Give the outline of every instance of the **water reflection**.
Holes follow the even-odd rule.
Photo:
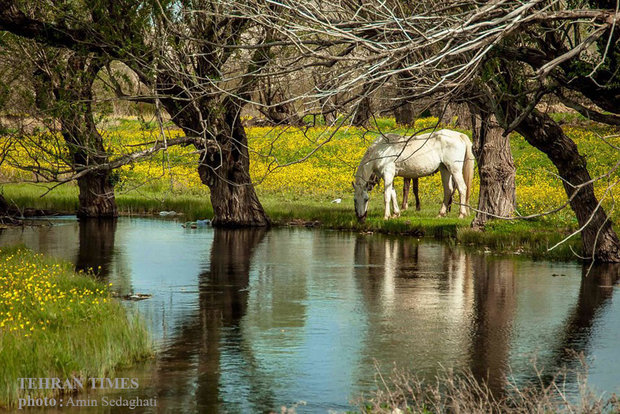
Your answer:
[[[110,265],[112,262],[114,254],[115,236],[117,224],[116,220],[83,219],[79,221],[79,246],[75,262],[76,270],[82,270],[86,271],[92,268],[104,279],[110,274]],[[97,265],[93,268],[93,264]]]
[[[589,365],[603,362],[594,360],[591,352],[592,341],[597,335],[599,330],[613,329],[613,327],[606,327],[601,323],[605,318],[605,313],[609,312],[614,291],[620,277],[620,264],[600,264],[592,267],[583,266],[578,299],[572,310],[568,314],[563,328],[554,349],[552,351],[553,358],[549,365],[559,367],[566,367],[574,377],[574,370],[583,369],[580,354],[586,357],[585,363]],[[548,381],[552,380],[552,373],[545,369],[543,380]],[[539,380],[534,377],[531,381]]]
[[[158,366],[153,379],[156,384],[157,394],[162,410],[179,411],[192,408],[202,412],[218,412],[222,402],[219,397],[223,362],[230,364],[234,358],[241,368],[244,357],[240,346],[239,323],[246,312],[250,264],[253,252],[264,236],[265,229],[241,229],[228,231],[215,230],[207,269],[198,276],[199,293],[196,312],[187,316],[173,334],[174,339],[161,350],[158,360]],[[221,357],[223,352],[227,353],[226,358]],[[264,406],[269,406],[270,402],[266,401]]]
[[[146,385],[139,391],[158,396],[160,410],[192,412],[245,412],[264,411],[304,401],[297,412],[320,412],[350,409],[350,399],[373,388],[377,366],[386,374],[395,365],[432,378],[439,366],[471,369],[477,377],[486,380],[493,391],[502,393],[508,376],[520,383],[535,380],[530,359],[534,354],[547,374],[563,365],[574,366],[577,359],[565,349],[583,351],[591,364],[589,377],[598,389],[615,392],[620,380],[615,346],[620,338],[620,302],[611,300],[619,278],[619,266],[595,267],[586,278],[578,265],[507,259],[469,253],[459,248],[405,238],[296,229],[254,230],[183,230],[178,223],[153,220],[120,219],[118,223],[89,221],[18,233],[4,232],[0,244],[21,241],[38,250],[64,254],[80,268],[101,266],[101,275],[123,292],[153,293],[153,299],[135,304],[145,315],[159,345],[158,361],[136,373]]]
[[[566,350],[586,351],[593,329],[599,315],[611,300],[620,275],[620,264],[599,264],[590,269],[587,265],[583,267],[578,300],[573,309],[568,316],[565,329],[560,339],[558,347],[558,362],[565,363],[572,359],[567,357]]]
[[[504,389],[508,367],[512,326],[517,304],[516,296],[517,292],[515,276],[515,262],[511,260],[499,259],[489,259],[483,256],[473,257],[473,271],[476,276],[474,295],[472,326],[472,340],[470,346],[471,358],[471,370],[475,376],[486,381],[490,389],[497,394]]]

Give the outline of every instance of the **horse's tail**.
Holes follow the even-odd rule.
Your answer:
[[[474,173],[474,162],[475,158],[473,154],[472,148],[472,144],[469,138],[465,134],[461,134],[461,138],[466,145],[466,150],[465,157],[463,165],[463,176],[466,186],[466,192],[465,203],[469,206],[473,179]]]

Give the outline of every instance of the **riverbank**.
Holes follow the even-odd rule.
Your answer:
[[[437,218],[438,205],[425,205],[420,212],[412,208],[402,213],[401,217],[383,221],[382,197],[375,196],[371,201],[368,219],[364,224],[357,223],[354,212],[352,196],[344,196],[338,204],[325,197],[317,199],[306,196],[291,198],[267,193],[259,196],[275,226],[300,225],[358,232],[374,232],[421,237],[429,237],[463,245],[468,248],[481,251],[491,250],[495,253],[523,255],[538,259],[559,260],[577,260],[574,253],[580,250],[580,240],[578,235],[553,250],[547,250],[576,229],[575,225],[553,217],[546,217],[524,221],[516,220],[491,222],[483,233],[470,228],[471,217],[458,220],[456,211],[443,218]],[[122,215],[159,216],[159,211],[174,211],[182,214],[180,220],[190,221],[212,217],[213,211],[207,195],[178,194],[164,191],[133,191],[117,194],[117,204]],[[64,185],[41,197],[47,190],[47,185],[21,184],[4,184],[3,192],[8,201],[22,208],[26,207],[64,214],[74,214],[77,207],[77,188],[73,185]]]
[[[261,202],[276,225],[298,224],[311,225],[319,224],[325,228],[366,232],[370,231],[445,239],[481,250],[491,250],[498,253],[524,254],[536,258],[575,260],[581,247],[578,236],[550,251],[547,250],[579,228],[572,209],[567,207],[551,215],[531,220],[498,221],[489,225],[485,232],[475,232],[468,227],[472,218],[459,220],[454,212],[447,218],[436,218],[443,194],[439,174],[420,179],[421,212],[410,210],[397,219],[383,221],[383,197],[379,189],[373,190],[368,221],[362,226],[354,218],[351,184],[355,169],[367,147],[376,137],[377,131],[410,134],[437,126],[437,118],[418,119],[409,130],[396,124],[393,119],[379,118],[371,130],[346,126],[338,129],[321,126],[308,128],[280,127],[248,127],[247,131],[250,147],[250,172]],[[191,147],[174,147],[147,160],[122,167],[113,174],[118,207],[123,215],[157,215],[164,210],[184,213],[187,221],[212,217],[208,188],[201,183],[196,170],[195,155]],[[518,134],[511,134],[510,142],[516,169],[516,208],[521,215],[537,215],[557,208],[566,203],[566,193],[554,167],[545,155],[532,147]],[[46,194],[50,184],[18,184],[34,178],[31,173],[22,171],[6,162],[0,166],[0,180],[12,183],[2,185],[1,191],[9,202],[22,209],[26,207],[72,214],[77,210],[77,190],[75,185],[63,185]],[[564,119],[569,114],[556,114],[556,119],[563,122],[563,130],[578,145],[579,151],[587,157],[591,177],[605,176],[617,162],[617,146],[620,142],[616,129],[599,125],[583,119]],[[105,120],[100,126],[114,153],[122,154],[128,146],[151,140],[161,132],[157,124],[122,118]],[[613,208],[613,200],[618,197],[618,187],[609,189],[608,185],[619,177],[616,169],[608,180],[599,180],[594,183],[596,194],[613,222],[620,223],[620,210]],[[476,205],[479,182],[475,174],[471,205]],[[166,133],[171,138],[180,136],[182,132],[170,125]],[[16,150],[15,159],[27,162],[28,154]],[[397,178],[396,183],[399,193],[403,179]],[[313,155],[303,162],[296,162],[310,154]],[[339,198],[342,203],[331,203]]]
[[[110,374],[117,368],[127,366],[152,356],[150,339],[142,321],[111,297],[108,286],[92,277],[74,273],[71,264],[38,254],[24,248],[17,247],[0,249],[0,365],[2,373],[0,377],[0,407],[11,407],[17,405],[18,399],[28,396],[35,398],[52,396],[58,393],[59,389],[43,389],[23,390],[19,378],[54,378],[69,379],[76,378],[86,383],[86,378],[100,378]]]

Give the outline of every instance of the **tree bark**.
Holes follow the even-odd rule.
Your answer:
[[[324,125],[329,126],[335,124],[337,119],[337,115],[336,104],[333,102],[335,98],[329,97],[324,98],[320,98],[321,109],[321,113],[323,116]]]
[[[114,189],[110,179],[110,173],[107,169],[102,171],[90,172],[77,179],[79,190],[79,204],[77,214],[77,218],[114,218],[118,216],[118,212],[115,200]]]
[[[235,113],[229,113],[226,119],[221,120],[220,127],[221,132],[217,138],[217,143],[212,143],[203,148],[198,168],[198,172],[202,183],[209,187],[214,214],[212,225],[216,227],[242,227],[269,226],[270,222],[256,194],[249,172],[249,163],[248,140],[244,129]]]
[[[362,98],[357,106],[353,119],[351,123],[355,126],[363,126],[367,124],[372,115],[370,99],[368,96]]]
[[[475,229],[483,229],[487,221],[494,219],[494,216],[509,217],[514,213],[516,203],[515,188],[515,177],[516,171],[511,152],[509,139],[502,136],[502,131],[492,116],[487,114],[480,114],[476,115],[472,112],[471,121],[473,136],[473,152],[477,162],[480,180],[480,186],[477,212],[471,226]]]
[[[108,161],[108,155],[104,147],[103,138],[96,128],[92,108],[93,95],[92,86],[102,64],[101,60],[97,57],[74,54],[67,58],[65,72],[48,74],[49,78],[44,80],[43,84],[56,85],[53,91],[56,101],[56,106],[53,111],[60,120],[61,126],[61,131],[71,157],[71,165],[75,172],[91,169]],[[114,188],[110,179],[110,170],[100,169],[96,171],[88,171],[78,179],[79,195],[79,204],[77,212],[77,216],[81,218],[113,218],[119,216],[114,195]],[[52,81],[56,75],[60,79],[56,82]],[[45,90],[41,90],[37,93],[45,94]],[[57,68],[55,72],[60,72],[62,68]]]
[[[394,109],[395,122],[399,125],[412,125],[415,123],[416,115],[414,107],[412,103],[405,101],[399,106]]]
[[[519,125],[516,129],[530,144],[546,154],[556,167],[561,178],[568,197],[574,196],[570,202],[571,207],[575,213],[580,227],[584,227],[581,233],[583,251],[583,255],[598,262],[620,262],[620,242],[612,227],[612,223],[599,203],[594,193],[594,187],[592,183],[586,184],[591,178],[586,166],[586,159],[579,154],[577,146],[549,116],[534,109]]]

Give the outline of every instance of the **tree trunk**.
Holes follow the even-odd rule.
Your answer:
[[[9,208],[8,202],[6,200],[2,194],[0,194],[0,214],[2,215],[4,215],[8,214]]]
[[[405,101],[399,106],[394,109],[395,122],[399,125],[412,125],[415,123],[416,115],[413,104]]]
[[[451,125],[455,127],[466,129],[472,129],[472,122],[469,107],[464,103],[450,102],[446,105],[440,102],[431,107],[431,114],[439,118],[439,122],[447,125]]]
[[[90,172],[77,179],[79,190],[79,205],[77,215],[80,218],[114,218],[118,216],[118,212],[115,200],[114,192],[114,188],[110,180],[110,174],[107,169],[102,171]]]
[[[293,105],[288,103],[280,103],[272,106],[265,110],[260,111],[268,120],[271,124],[276,125],[285,125],[298,126],[303,125],[303,120],[295,113],[295,109]]]
[[[86,109],[74,109],[73,117],[62,119],[63,129],[62,133],[72,156],[73,168],[78,172],[83,169],[91,169],[107,162],[107,155],[103,146],[103,139],[97,130],[93,121],[90,103],[86,103]],[[77,179],[79,191],[79,203],[77,216],[81,218],[113,218],[118,216],[114,193],[114,187],[110,178],[110,170],[106,169],[90,170]],[[81,104],[77,103],[69,106],[80,105]]]
[[[336,105],[333,101],[336,97],[328,97],[324,98],[320,98],[321,108],[321,113],[323,116],[324,123],[327,127],[336,123],[337,117]]]
[[[216,145],[214,143],[202,149],[203,153],[198,167],[198,171],[201,181],[209,187],[214,214],[212,225],[216,227],[238,227],[269,226],[270,222],[255,192],[249,172],[249,157],[247,136],[241,123],[236,121],[236,117],[229,114],[222,124],[220,130],[225,131],[219,134]]]
[[[56,101],[54,111],[60,120],[62,134],[71,157],[71,166],[75,172],[92,169],[78,179],[79,195],[79,203],[77,216],[81,218],[113,218],[118,216],[117,208],[114,195],[114,188],[110,179],[110,171],[106,169],[91,170],[96,167],[107,163],[108,155],[104,147],[103,138],[97,130],[92,111],[93,93],[92,89],[93,83],[102,65],[102,60],[97,57],[74,54],[67,58],[65,72],[56,69],[54,75],[42,76],[43,84],[56,85],[53,91]],[[60,76],[57,82],[52,82],[52,76]],[[40,90],[41,94],[45,94],[45,90]]]
[[[480,186],[478,204],[478,211],[472,223],[473,229],[483,229],[488,220],[492,220],[494,216],[509,217],[514,213],[516,201],[515,190],[515,168],[511,152],[509,139],[502,136],[502,132],[492,116],[485,114],[471,115],[473,138],[473,152],[477,161],[480,180]]]
[[[519,125],[516,129],[530,144],[546,154],[556,167],[561,178],[566,192],[569,198],[578,192],[570,202],[571,207],[575,213],[580,227],[584,227],[581,234],[584,256],[600,262],[620,262],[620,242],[612,227],[612,223],[599,203],[594,193],[594,187],[591,183],[577,189],[574,187],[590,181],[591,177],[586,167],[586,160],[579,153],[576,145],[549,116],[534,109]]]
[[[352,122],[351,122],[353,126],[363,126],[367,124],[372,115],[370,99],[368,96],[362,98],[357,106]]]

